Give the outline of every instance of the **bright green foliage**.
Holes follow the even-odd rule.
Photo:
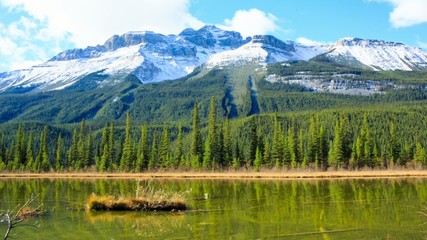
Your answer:
[[[414,156],[414,160],[416,164],[421,165],[426,164],[427,159],[425,150],[424,148],[418,140],[416,143]]]
[[[57,171],[61,171],[61,169],[63,166],[63,152],[64,144],[61,132],[58,136],[56,148],[55,155],[55,160],[54,169]]]
[[[85,142],[86,134],[86,129],[85,120],[83,119],[80,124],[80,132],[78,136],[77,151],[77,156],[75,160],[75,168],[76,170],[80,170],[84,168],[86,161],[86,146]]]
[[[401,147],[398,139],[396,133],[396,127],[394,121],[391,121],[390,124],[390,135],[391,157],[391,161],[395,164],[399,162],[400,158]]]
[[[228,117],[226,117],[224,127],[224,131],[223,150],[223,154],[224,162],[223,166],[229,166],[232,164],[233,156],[233,151],[230,129],[230,121]]]
[[[93,136],[92,127],[89,127],[89,132],[87,138],[86,147],[87,145],[85,156],[84,166],[87,167],[89,167],[95,164],[94,153],[94,149]]]
[[[170,139],[168,127],[164,126],[161,140],[159,152],[160,161],[160,165],[165,167],[167,168],[171,168],[172,166],[169,155],[170,151],[170,143],[169,145]]]
[[[318,124],[318,120],[315,116],[311,117],[310,122],[308,138],[307,153],[307,159],[309,164],[314,163],[318,166],[319,154],[319,139],[318,134],[319,136]]]
[[[348,119],[346,116],[342,116],[338,121],[337,119],[335,126],[334,137],[331,154],[329,156],[329,164],[337,168],[343,167],[346,168],[348,167],[350,156],[351,158],[351,145],[350,138],[351,140],[350,133],[348,123]]]
[[[125,142],[123,147],[119,170],[124,171],[130,171],[132,166],[130,165],[133,161],[132,157],[133,155],[133,151],[132,153],[133,147],[133,143],[131,135],[131,121],[130,114],[128,111],[126,119],[125,136]]]
[[[327,136],[325,130],[326,129],[322,126],[321,126],[319,131],[319,135],[318,144],[319,142],[318,151],[318,161],[321,166],[322,169],[326,170],[328,166],[328,149],[329,149]]]
[[[283,144],[284,146],[281,128],[279,123],[278,120],[277,114],[275,114],[274,117],[274,131],[273,135],[272,152],[272,159],[278,169],[282,164],[283,160]]]
[[[15,150],[14,155],[14,161],[12,166],[12,170],[15,171],[19,170],[25,163],[26,165],[26,142],[25,135],[22,124],[20,124],[17,131],[16,136],[15,148],[13,149]]]
[[[72,142],[69,149],[68,148],[67,157],[67,166],[69,169],[73,169],[74,165],[75,167],[78,160],[79,155],[78,150],[78,133],[76,127],[73,132],[72,141]]]
[[[181,124],[179,124],[178,131],[177,139],[177,143],[175,155],[174,166],[180,165],[179,166],[183,167],[187,164],[185,163],[184,150],[184,144],[183,133],[183,129]]]
[[[210,107],[208,123],[208,135],[205,144],[205,149],[203,159],[203,164],[202,164],[204,169],[209,169],[214,167],[219,162],[218,155],[215,153],[218,153],[218,141],[216,123],[216,110],[215,101],[214,97],[212,97],[210,103]]]
[[[40,167],[39,168],[38,164],[36,166],[36,170],[39,171],[49,171],[51,167],[51,164],[49,159],[47,142],[48,132],[48,128],[46,125],[41,136],[40,141],[40,145],[39,152],[36,159],[36,163],[39,163],[40,163]]]
[[[254,169],[257,171],[259,171],[263,163],[263,159],[262,154],[258,146],[256,149],[256,151],[254,163]]]
[[[148,137],[148,130],[147,125],[143,125],[141,128],[141,136],[137,152],[137,160],[136,164],[135,169],[138,173],[142,171],[148,167],[149,156]]]
[[[158,162],[158,153],[157,140],[156,133],[154,133],[154,134],[151,147],[150,153],[150,157],[148,165],[148,169],[151,170],[152,170],[158,167],[159,163]]]
[[[200,164],[202,163],[203,157],[203,147],[202,138],[199,126],[199,117],[198,102],[196,101],[194,105],[193,118],[192,137],[191,146],[192,162],[191,164],[193,168],[199,168]]]
[[[255,121],[255,118],[252,118],[250,122],[249,139],[250,143],[249,148],[249,155],[248,159],[249,161],[247,164],[250,166],[252,166],[256,157],[256,153],[257,149],[260,150],[258,146],[258,136],[257,129]]]
[[[108,147],[109,147],[108,156],[109,157],[108,162],[109,162],[108,167],[109,170],[113,170],[117,168],[118,164],[117,161],[117,157],[115,139],[115,127],[114,122],[111,122],[110,127],[110,129],[108,133],[109,140]]]

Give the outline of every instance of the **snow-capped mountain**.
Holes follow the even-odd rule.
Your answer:
[[[218,66],[227,66],[237,64],[248,64],[252,63],[257,64],[264,64],[294,60],[308,60],[320,54],[325,53],[329,48],[320,46],[316,47],[306,46],[290,41],[284,42],[270,35],[255,35],[250,42],[236,49],[219,53],[210,57],[205,64],[207,68],[212,68]]]
[[[112,76],[133,74],[143,83],[180,78],[190,73],[197,67],[203,64],[213,54],[237,48],[248,42],[251,39],[243,39],[240,33],[220,29],[213,26],[206,26],[198,30],[186,29],[178,35],[163,35],[148,31],[142,32],[129,32],[120,36],[116,35],[107,40],[103,45],[81,49],[75,49],[64,51],[46,62],[28,69],[0,74],[0,92],[15,87],[34,89],[41,91],[58,90],[74,84],[88,74],[95,73]]]
[[[356,38],[343,38],[336,43],[325,56],[338,62],[354,64],[358,62],[367,67],[377,70],[403,70],[408,71],[416,69],[427,69],[427,53],[419,48],[404,45],[403,43],[388,42],[380,40],[367,40]]]
[[[198,30],[186,29],[177,35],[164,35],[148,31],[136,32],[129,32],[120,36],[116,35],[107,40],[103,45],[92,46],[84,49],[71,49],[58,54],[45,63],[33,67],[29,69],[0,73],[0,92],[12,89],[25,89],[21,92],[36,91],[47,91],[63,89],[85,79],[85,75],[96,74],[106,76],[102,83],[97,81],[98,86],[109,83],[113,84],[131,74],[138,78],[143,83],[177,79],[185,76],[201,65],[210,68],[249,63],[266,64],[291,60],[309,60],[319,55],[334,61],[358,67],[365,67],[377,70],[402,70],[427,69],[427,53],[420,49],[401,44],[376,40],[365,40],[354,38],[347,38],[339,40],[335,45],[313,46],[307,46],[291,41],[282,41],[270,35],[258,35],[244,39],[239,32],[222,30],[214,26],[206,26]]]

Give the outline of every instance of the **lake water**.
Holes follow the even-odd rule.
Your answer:
[[[420,213],[427,205],[427,179],[387,179],[365,180],[187,180],[150,180],[150,185],[170,191],[187,192],[189,211],[182,212],[86,212],[84,208],[86,200],[91,193],[121,195],[134,195],[141,182],[134,180],[50,180],[46,179],[26,180],[0,180],[0,210],[12,209],[27,200],[33,194],[40,194],[36,203],[43,203],[46,209],[55,209],[50,214],[29,220],[30,224],[37,220],[40,225],[39,230],[29,227],[20,227],[12,230],[16,235],[13,239],[427,239],[427,217]],[[4,234],[6,226],[3,222],[0,226],[0,237]]]

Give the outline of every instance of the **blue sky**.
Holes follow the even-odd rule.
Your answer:
[[[371,39],[380,39],[399,42],[427,49],[427,0],[214,0],[95,0],[0,0],[0,72],[29,67],[47,60],[59,52],[69,48],[82,47],[104,43],[110,36],[136,30],[152,30],[163,34],[178,33],[186,27],[199,28],[206,24],[213,24],[226,29],[238,31],[247,36],[255,34],[272,34],[283,40],[293,40],[305,43],[317,42],[324,43],[332,43],[343,37],[357,37]]]

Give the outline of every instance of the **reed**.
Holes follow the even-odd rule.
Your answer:
[[[136,190],[136,196],[120,196],[118,197],[109,195],[100,196],[92,193],[87,200],[86,209],[96,211],[178,211],[187,209],[184,193],[169,192],[151,185],[149,181],[146,185],[141,186],[140,181]]]

